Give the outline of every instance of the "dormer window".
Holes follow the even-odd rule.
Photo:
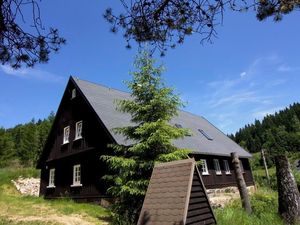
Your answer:
[[[69,142],[69,138],[70,130],[70,126],[68,126],[64,128],[63,145],[64,144],[70,143]]]
[[[83,138],[82,137],[82,128],[83,122],[81,121],[79,121],[77,122],[76,123],[75,138],[75,140]]]
[[[76,88],[72,89],[71,98],[72,99],[74,99],[76,96],[76,89],[74,89]]]

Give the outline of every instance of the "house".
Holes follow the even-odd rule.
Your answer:
[[[127,145],[132,143],[119,134],[112,133],[113,128],[126,126],[130,124],[130,115],[116,111],[115,99],[129,99],[131,94],[72,77],[70,77],[61,101],[52,127],[37,166],[41,171],[41,177],[40,194],[47,198],[56,198],[67,196],[77,200],[92,201],[107,198],[106,191],[108,184],[100,178],[107,173],[107,165],[99,159],[101,155],[110,154],[111,150],[106,146],[110,143],[117,143]],[[236,151],[239,156],[244,173],[245,182],[249,186],[254,185],[251,169],[249,163],[250,154],[229,138],[204,118],[181,110],[177,117],[172,119],[171,123],[179,127],[190,128],[192,135],[175,141],[174,144],[181,148],[191,149],[191,155],[197,160],[203,160],[200,170],[203,181],[207,189],[212,189],[232,186],[236,186],[235,177],[229,154]]]

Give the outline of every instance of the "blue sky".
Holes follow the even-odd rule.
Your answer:
[[[257,21],[253,12],[238,13],[227,10],[224,16],[223,24],[217,28],[218,36],[212,43],[200,44],[200,37],[195,35],[185,40],[185,43],[174,50],[169,50],[164,58],[157,59],[165,64],[166,70],[163,75],[167,85],[173,87],[186,103],[185,110],[205,117],[225,133],[233,133],[246,124],[253,122],[255,118],[260,119],[265,115],[280,110],[292,103],[300,101],[300,55],[300,32],[299,28],[300,14],[296,12],[288,15],[279,23],[275,23],[270,19],[263,22]],[[122,81],[130,79],[129,71],[133,69],[133,60],[137,52],[137,47],[130,50],[125,49],[125,43],[121,34],[115,35],[109,32],[109,26],[102,17],[104,10],[110,5],[118,8],[119,1],[91,1],[87,4],[82,4],[82,1],[53,1],[41,1],[42,18],[46,27],[51,26],[59,28],[61,35],[67,39],[67,43],[58,54],[53,54],[48,64],[39,65],[32,69],[25,68],[15,71],[5,65],[0,67],[0,126],[7,128],[17,124],[27,122],[33,118],[44,118],[52,111],[56,111],[64,90],[67,81],[70,75],[123,90],[127,89]]]

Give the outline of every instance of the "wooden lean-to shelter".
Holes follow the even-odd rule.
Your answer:
[[[216,220],[209,202],[204,185],[194,159],[185,159],[187,160],[182,160],[158,164],[153,170],[152,174],[138,222],[138,225],[189,225],[216,224]]]

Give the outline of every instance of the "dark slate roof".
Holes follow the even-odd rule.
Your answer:
[[[249,158],[251,155],[204,118],[184,111],[179,111],[179,115],[170,122],[173,124],[180,124],[184,128],[189,128],[193,134],[182,139],[174,140],[174,143],[177,147],[182,148],[190,149],[193,153],[215,155],[230,156],[230,152],[236,152],[240,157]],[[115,141],[120,144],[128,145],[132,143],[130,140],[126,140],[122,135],[116,134],[111,130],[114,128],[132,125],[129,114],[117,111],[115,101],[117,99],[130,99],[131,97],[129,93],[124,92],[93,83],[78,79],[79,78],[73,78],[74,81],[103,123],[110,132]],[[201,133],[200,134],[199,129],[203,130],[213,140],[210,140]]]
[[[188,221],[197,219],[197,224],[215,224],[215,219],[202,181],[201,180],[200,176],[197,177],[201,185],[196,187],[201,190],[201,192],[197,192],[199,197],[201,193],[201,197],[193,200],[199,200],[192,204],[197,210],[192,212],[197,215],[188,219],[189,212],[188,214],[189,205],[191,201],[191,194],[194,177],[194,172],[197,171],[194,159],[185,159],[187,160],[182,160],[159,164],[154,167],[150,181],[139,218],[138,225],[167,225],[174,224],[178,225],[183,224],[193,224]],[[200,218],[202,215],[203,219]]]

